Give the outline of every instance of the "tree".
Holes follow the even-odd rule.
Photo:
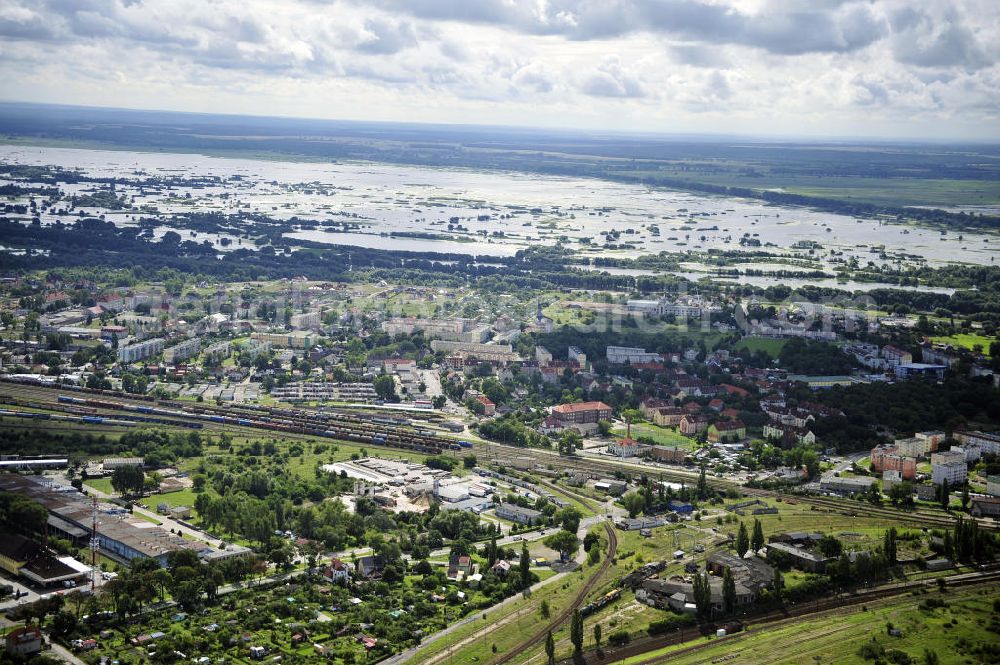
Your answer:
[[[843,550],[842,542],[834,536],[826,534],[818,541],[817,546],[825,557],[831,558],[840,556]]]
[[[943,479],[939,492],[940,492],[939,497],[942,507],[946,510],[948,510],[950,502],[950,489],[949,484],[947,479]]]
[[[60,610],[54,617],[52,621],[51,628],[52,634],[57,637],[62,637],[74,631],[77,626],[77,618],[71,612],[64,610]]]
[[[875,505],[881,504],[882,498],[878,483],[870,483],[866,496],[867,501],[872,504]]]
[[[697,491],[700,498],[703,499],[707,498],[708,492],[706,471],[706,467],[703,463],[700,468],[699,477],[697,483]]]
[[[530,560],[527,545],[526,543],[522,541],[522,548],[519,565],[521,584],[522,590],[529,588],[531,583]]]
[[[966,483],[963,487],[961,496],[961,500],[962,510],[966,511],[970,502],[970,497],[968,484]]]
[[[385,374],[381,374],[374,378],[373,386],[377,396],[382,400],[387,401],[394,401],[396,397],[395,386],[395,382],[392,376]]]
[[[624,495],[621,499],[622,504],[628,512],[630,518],[634,518],[645,508],[645,499],[642,494],[635,492],[631,492]]]
[[[547,665],[555,665],[555,644],[551,629],[549,630],[546,637],[545,647],[545,651],[547,658]]]
[[[749,539],[745,523],[741,522],[739,528],[735,543],[736,551],[741,558],[744,557],[749,548]]]
[[[601,649],[602,633],[602,629],[600,623],[595,623],[593,630],[593,635],[596,648],[599,653]]]
[[[557,512],[553,517],[557,521],[561,524],[563,529],[572,533],[577,533],[579,529],[582,514],[579,509],[574,506],[570,505]]]
[[[547,599],[543,599],[541,603],[539,608],[540,616],[544,619],[548,619],[550,616],[550,606]]]
[[[572,616],[570,634],[570,638],[574,648],[574,656],[578,656],[582,653],[583,649],[584,631],[583,618],[578,609],[575,609]]]
[[[698,618],[703,621],[708,619],[711,614],[711,592],[709,583],[706,575],[699,573],[694,576],[693,587],[693,594]]]
[[[111,482],[112,488],[123,497],[131,495],[138,496],[142,494],[145,484],[145,475],[141,466],[135,465],[124,465],[116,468],[112,473]]]
[[[883,542],[883,553],[889,565],[895,565],[897,562],[897,532],[894,526],[886,531]]]
[[[576,552],[579,547],[580,542],[575,533],[564,530],[560,530],[554,534],[546,537],[543,542],[546,546],[556,551],[560,554],[561,559],[566,560],[570,558],[572,554]]]
[[[782,594],[784,586],[783,576],[779,568],[775,567],[773,581],[772,580],[773,593],[778,603],[782,603]]]
[[[923,656],[923,665],[939,665],[940,661],[939,657],[935,651],[929,649],[925,649]]]
[[[761,521],[755,518],[753,532],[751,539],[751,547],[754,552],[758,552],[764,547],[764,535]]]
[[[568,456],[573,455],[582,444],[582,436],[574,430],[568,429],[561,434],[559,441],[558,450],[559,454]]]
[[[912,484],[908,481],[892,484],[888,492],[888,498],[893,505],[897,505],[912,506],[913,502],[912,494],[913,494]]]
[[[726,567],[724,570],[722,586],[722,590],[723,602],[726,614],[731,614],[735,611],[736,595],[735,581],[732,575],[730,567]]]

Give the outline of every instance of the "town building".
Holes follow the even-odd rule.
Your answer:
[[[586,370],[588,361],[586,354],[577,346],[569,346],[567,352],[568,359],[573,362],[576,362],[579,367]]]
[[[945,371],[948,367],[944,365],[921,363],[907,363],[897,365],[893,368],[896,378],[906,380],[916,378],[920,378],[939,381],[943,380]]]
[[[42,633],[39,627],[35,626],[23,626],[12,629],[6,636],[5,643],[7,655],[24,657],[39,653],[42,649],[43,641]]]
[[[686,449],[682,449],[678,447],[652,446],[649,450],[650,456],[656,461],[674,464],[683,464],[690,452]]]
[[[987,477],[987,493],[992,496],[1000,496],[1000,475],[991,475]]]
[[[775,564],[782,559],[788,560],[795,568],[814,573],[822,573],[828,561],[826,557],[819,553],[796,544],[781,542],[769,542],[767,546],[767,560]]]
[[[867,492],[872,484],[876,482],[876,479],[869,477],[841,477],[829,476],[821,479],[820,486],[821,491],[845,495],[849,495]]]
[[[289,319],[289,325],[295,330],[304,330],[319,331],[322,325],[322,321],[320,312],[314,311],[306,312],[293,314]]]
[[[324,568],[323,575],[325,580],[336,583],[349,581],[350,577],[350,570],[349,566],[339,559],[335,558]]]
[[[606,349],[606,358],[608,363],[613,364],[623,364],[627,363],[632,365],[646,363],[658,363],[663,361],[662,357],[659,353],[646,352],[644,348],[628,347],[608,346]]]
[[[717,443],[729,441],[737,441],[746,437],[746,428],[743,422],[739,420],[729,420],[715,423],[708,427],[707,437],[710,442]]]
[[[602,420],[610,420],[612,416],[612,411],[611,407],[599,401],[562,404],[552,407],[551,414],[565,427],[573,427],[582,431],[592,431],[597,429],[597,423]]]
[[[980,517],[1000,518],[1000,497],[972,497],[969,510],[971,517],[982,518]]]
[[[541,519],[543,514],[539,511],[532,509],[526,508],[510,503],[503,503],[496,507],[495,513],[498,517],[521,524],[532,525],[536,523]]]
[[[287,331],[283,332],[257,332],[251,333],[251,340],[266,343],[275,348],[282,348],[299,349],[304,350],[312,347],[315,342],[315,338],[310,332],[304,331]]]
[[[964,446],[972,445],[974,444],[979,446],[981,453],[988,454],[1000,455],[1000,434],[977,431],[968,431],[961,430],[954,432],[954,438]]]
[[[656,425],[663,427],[674,427],[679,425],[681,420],[684,415],[684,410],[680,407],[667,406],[655,410],[651,418]]]
[[[182,362],[196,356],[200,351],[201,340],[196,338],[183,341],[172,347],[166,348],[163,352],[163,359],[165,363],[173,364],[178,362]]]
[[[483,406],[483,415],[489,417],[496,414],[496,404],[484,395],[477,395],[475,398],[477,402]]]
[[[816,440],[815,434],[808,428],[799,428],[789,425],[779,425],[770,423],[763,426],[762,433],[764,438],[773,441],[798,443],[803,444],[813,444]]]
[[[939,445],[945,438],[944,432],[936,431],[929,432],[918,432],[912,437],[895,440],[894,445],[897,449],[899,454],[909,457],[924,457],[932,453],[937,451]]]
[[[342,383],[332,382],[293,382],[280,386],[275,386],[270,393],[272,397],[285,401],[323,401],[356,402],[370,403],[375,401],[377,396],[371,383],[355,382]]]
[[[932,475],[932,481],[934,485],[941,485],[945,481],[952,486],[966,482],[967,476],[967,465],[964,451],[954,449],[949,451],[935,453],[931,455]]]
[[[117,357],[119,362],[127,364],[137,362],[152,357],[156,356],[163,352],[164,346],[164,340],[159,338],[154,338],[145,341],[119,347],[117,351]]]
[[[683,434],[689,436],[694,436],[701,432],[705,431],[708,427],[708,419],[704,416],[693,414],[685,414],[681,419],[679,423],[679,431]]]
[[[913,357],[911,353],[898,347],[890,345],[886,345],[882,350],[882,355],[885,360],[887,365],[894,367],[900,365],[909,364],[913,362]]]
[[[485,343],[490,335],[490,326],[481,324],[473,320],[461,318],[427,319],[421,319],[409,317],[399,317],[384,321],[381,325],[383,331],[392,336],[403,334],[410,335],[421,330],[426,338],[434,338],[445,341],[476,343]]]
[[[871,465],[874,472],[881,473],[888,470],[899,472],[903,480],[915,480],[917,467],[916,460],[912,457],[908,457],[900,454],[897,445],[881,445],[871,449],[870,455]]]

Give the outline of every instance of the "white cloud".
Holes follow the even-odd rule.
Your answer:
[[[937,129],[945,117],[951,134],[1000,138],[1000,5],[989,0],[639,0],[216,0],[7,0],[0,5],[0,66],[6,99],[189,110],[373,119],[530,124],[677,131],[916,135]]]

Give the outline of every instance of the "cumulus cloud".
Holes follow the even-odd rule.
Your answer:
[[[608,56],[584,80],[581,85],[581,89],[585,94],[597,97],[638,98],[646,95],[643,86],[637,77],[623,67],[618,57],[614,56]]]
[[[5,0],[0,3],[0,70],[4,74],[6,98],[210,110],[470,122],[515,122],[661,129],[728,130],[735,126],[777,131],[832,127],[870,129],[875,114],[894,133],[945,118],[971,135],[986,127],[996,136],[1000,89],[1000,5],[990,0],[679,0],[213,0]]]

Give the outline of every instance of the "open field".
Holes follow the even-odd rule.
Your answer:
[[[980,346],[983,352],[988,352],[991,343],[996,341],[995,338],[973,333],[959,333],[945,337],[936,337],[932,338],[932,342],[939,344],[946,344],[971,350],[976,346]]]
[[[733,348],[736,350],[746,349],[752,352],[763,351],[773,358],[777,358],[787,342],[787,339],[778,339],[755,337],[749,337],[742,340]]]
[[[668,655],[692,644],[674,646],[624,660],[627,665],[665,661],[680,665],[728,660],[752,663],[821,663],[854,665],[868,662],[858,654],[861,647],[873,640],[884,650],[895,649],[906,653],[917,662],[921,662],[925,649],[935,651],[942,665],[996,662],[1000,614],[995,606],[1000,599],[1000,589],[974,588],[940,594],[934,592],[873,603],[871,607],[834,610],[804,621],[790,621],[740,634],[727,639],[703,638],[694,644],[713,642],[717,644],[688,654]],[[920,604],[931,597],[946,602],[946,607],[931,609],[920,608]],[[893,638],[886,633],[890,623],[903,634]]]
[[[647,437],[653,439],[659,445],[675,447],[686,449],[693,449],[694,439],[681,434],[674,428],[663,427],[650,423],[634,423],[631,427],[632,438]],[[626,435],[626,428],[618,427],[611,430],[613,435],[622,436]]]

